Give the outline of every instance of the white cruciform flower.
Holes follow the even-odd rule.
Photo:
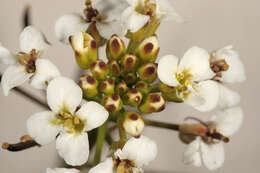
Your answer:
[[[24,83],[25,81],[30,80],[31,86],[37,89],[46,89],[46,83],[56,77],[60,75],[60,73],[56,66],[50,61],[46,59],[40,59],[40,55],[42,55],[44,51],[48,46],[46,39],[42,32],[32,26],[27,26],[20,35],[20,48],[22,52],[16,55],[12,53],[4,47],[0,45],[0,62],[8,66],[2,77],[1,84],[3,89],[4,95],[8,95],[11,89]]]
[[[244,66],[242,62],[238,53],[233,48],[233,46],[227,46],[223,48],[213,52],[211,56],[212,56],[211,60],[211,65],[212,69],[216,74],[215,80],[216,79],[222,81],[220,82],[229,83],[237,83],[242,82],[246,80],[246,76]]]
[[[176,95],[186,103],[192,106],[196,109],[200,111],[207,111],[211,110],[217,106],[219,98],[219,88],[216,82],[209,80],[216,74],[211,70],[209,61],[210,57],[207,51],[201,48],[197,47],[192,47],[185,53],[183,57],[180,61],[176,56],[170,55],[165,56],[160,59],[158,65],[158,69],[157,73],[160,80],[167,85],[174,87],[176,87]]]
[[[63,168],[58,168],[50,169],[52,168],[47,168],[46,171],[46,173],[80,173],[80,171],[76,169],[72,169],[71,167],[71,169]]]
[[[106,160],[90,170],[89,173],[104,173],[102,172],[110,173],[114,173],[114,170],[117,170],[117,172],[124,170],[127,172],[127,170],[132,172],[135,173],[142,173],[143,171],[143,167],[146,166],[152,161],[156,158],[157,152],[157,147],[156,143],[152,140],[145,136],[140,136],[139,138],[135,138],[133,137],[128,140],[122,149],[123,150],[119,149],[114,153],[114,157],[107,158]]]
[[[126,8],[122,15],[122,23],[126,29],[127,30],[129,30],[134,33],[136,32],[140,29],[146,24],[147,24],[151,17],[154,17],[160,20],[175,20],[178,22],[182,22],[182,19],[175,11],[168,0],[156,0],[156,2],[155,2],[148,0],[125,0],[128,2],[129,6],[130,7]]]
[[[93,6],[88,10],[92,10],[91,15],[87,15],[85,18],[79,14],[75,13],[66,14],[62,16],[56,21],[55,28],[56,35],[58,39],[64,43],[69,44],[69,37],[74,35],[82,31],[86,31],[91,23],[95,22],[97,28],[100,35],[108,40],[114,33],[120,36],[124,35],[126,31],[124,31],[121,25],[120,18],[122,11],[127,7],[127,3],[123,0],[94,0],[91,5]]]
[[[228,88],[221,84],[217,84],[219,85],[220,97],[219,95],[218,107],[222,109],[223,109],[235,106],[239,104],[240,102],[240,94]]]
[[[41,145],[45,145],[48,144],[57,138],[56,143],[56,147],[60,156],[67,162],[65,163],[75,166],[84,164],[88,160],[89,152],[89,146],[88,135],[86,132],[98,127],[102,125],[106,121],[108,117],[108,113],[103,106],[95,102],[88,102],[82,101],[82,91],[76,83],[70,79],[63,77],[57,77],[48,84],[47,91],[47,101],[51,111],[42,112],[35,114],[28,119],[27,124],[27,129],[31,137],[35,139],[35,141]]]
[[[243,111],[238,107],[227,109],[219,112],[211,118],[208,124],[208,131],[207,135],[209,136],[198,137],[192,142],[188,145],[184,153],[184,158],[183,160],[185,164],[193,165],[194,166],[199,167],[203,164],[210,170],[215,170],[219,168],[223,165],[225,159],[223,142],[220,140],[224,139],[229,140],[226,136],[230,136],[237,132],[241,125],[243,120]]]

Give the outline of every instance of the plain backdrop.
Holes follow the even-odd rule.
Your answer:
[[[259,129],[259,91],[260,85],[259,75],[260,59],[259,55],[260,33],[260,12],[259,8],[260,4],[260,0],[172,0],[172,3],[185,20],[185,24],[176,24],[175,22],[163,23],[158,31],[159,40],[161,48],[160,55],[173,54],[181,57],[188,48],[196,45],[204,48],[210,51],[231,44],[240,52],[242,60],[245,65],[247,76],[247,81],[242,84],[238,84],[230,86],[235,90],[241,93],[242,98],[241,105],[245,114],[245,119],[241,130],[231,138],[231,142],[225,145],[226,157],[224,167],[214,172],[227,173],[242,173],[247,172],[254,173],[258,173],[260,168]],[[53,61],[58,67],[64,76],[76,78],[78,69],[74,60],[71,48],[60,43],[55,39],[54,28],[55,20],[60,16],[69,12],[82,12],[83,8],[83,0],[41,0],[31,0],[33,24],[43,31],[53,46],[49,49],[45,55]],[[181,173],[204,173],[209,171],[204,168],[196,168],[182,164],[182,155],[185,145],[180,142],[175,132],[161,129],[145,128],[145,134],[158,142],[159,150],[158,156],[154,162],[147,167],[146,172],[168,173],[172,172]],[[7,141],[10,142],[16,142],[20,136],[26,133],[26,121],[29,116],[44,109],[34,104],[13,92],[8,97],[4,97],[0,90],[0,143]],[[44,173],[47,167],[59,167],[63,165],[63,161],[58,157],[54,143],[47,146],[16,153],[11,153],[0,149],[0,168],[1,172],[16,173],[20,172],[33,173]],[[21,16],[27,0],[0,0],[0,42],[15,52],[19,52],[18,39],[19,34],[21,31]],[[206,120],[213,112],[203,114],[184,104],[172,104],[167,105],[166,110],[158,114],[149,115],[150,118],[167,122],[181,122],[185,116],[196,116]],[[42,100],[44,100],[42,93],[33,89],[27,85],[23,85],[26,90],[33,93]],[[3,72],[5,67],[0,65],[0,71]]]

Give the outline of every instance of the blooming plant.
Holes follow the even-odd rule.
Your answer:
[[[27,121],[28,135],[23,136],[20,142],[15,144],[4,143],[2,147],[10,151],[20,151],[36,146],[41,147],[55,141],[58,154],[69,165],[90,167],[89,173],[142,173],[147,165],[155,159],[157,154],[157,143],[141,133],[146,126],[158,127],[173,130],[179,132],[179,138],[186,146],[183,156],[183,163],[199,167],[203,165],[211,171],[220,168],[224,162],[224,145],[230,141],[230,136],[237,132],[243,121],[243,111],[237,106],[240,101],[240,95],[226,87],[225,83],[236,83],[243,82],[246,78],[244,68],[237,52],[230,46],[210,52],[197,46],[190,47],[181,59],[171,54],[158,58],[160,48],[158,37],[155,33],[162,22],[172,20],[179,22],[184,21],[175,11],[167,0],[86,0],[83,15],[75,13],[66,14],[58,19],[55,25],[56,36],[63,43],[71,46],[78,66],[86,72],[75,81],[63,76],[52,62],[47,59],[42,59],[43,53],[50,45],[42,32],[32,26],[27,26],[20,35],[20,53],[14,54],[0,44],[0,62],[8,66],[2,77],[1,82],[3,93],[7,96],[10,90],[14,89],[28,80],[31,86],[46,93],[47,102],[44,106],[48,110],[32,115]],[[184,103],[201,112],[207,112],[218,109],[215,114],[205,122],[195,117],[188,117],[180,124],[165,123],[147,119],[145,115],[163,111],[171,102]],[[48,168],[46,173],[80,173],[77,169],[58,168],[52,169]],[[105,160],[101,160],[102,150],[105,142],[109,145],[110,150]],[[99,56],[99,50],[105,46],[107,60],[101,60]],[[93,148],[95,144],[95,154],[93,162],[89,159],[89,155]],[[118,130],[118,139],[111,135],[114,130]]]

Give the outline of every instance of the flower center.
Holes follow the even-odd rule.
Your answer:
[[[216,73],[216,77],[221,77],[222,75],[222,73],[220,72],[227,71],[229,69],[229,65],[227,63],[224,59],[219,59],[221,60],[214,61],[210,63],[210,66],[213,72]]]
[[[176,93],[178,97],[183,98],[187,97],[188,95],[191,91],[189,90],[189,86],[192,85],[193,85],[190,79],[191,79],[192,75],[186,70],[183,71],[175,74],[176,76],[176,78],[179,83],[179,84],[176,88]]]
[[[26,67],[26,71],[29,73],[34,73],[36,71],[36,67],[35,62],[39,56],[35,49],[34,50],[33,48],[31,52],[27,54],[28,53],[21,52],[19,53],[20,59],[19,57],[18,63]]]
[[[133,162],[129,160],[124,160],[116,159],[115,161],[114,159],[114,164],[116,168],[117,173],[139,173],[139,172],[141,173],[141,168],[140,171],[136,171],[139,169],[135,166],[134,162]]]
[[[152,3],[148,0],[147,0],[143,3],[145,4],[140,3],[139,2],[135,8],[135,11],[141,14],[151,16],[149,17],[153,17],[155,13],[156,9],[156,4],[154,3]]]

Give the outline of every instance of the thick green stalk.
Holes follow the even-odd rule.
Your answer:
[[[136,48],[139,44],[139,42],[132,39],[129,41],[129,43],[127,49],[128,54],[130,52],[134,52]]]
[[[176,131],[179,131],[179,126],[181,125],[177,124],[173,124],[162,122],[155,121],[146,119],[144,119],[145,124],[149,126],[161,128],[168,129]]]
[[[120,140],[122,142],[126,141],[127,139],[126,134],[123,128],[123,124],[122,126],[124,118],[122,114],[124,113],[121,114],[118,114],[117,117],[117,122],[119,130]]]

